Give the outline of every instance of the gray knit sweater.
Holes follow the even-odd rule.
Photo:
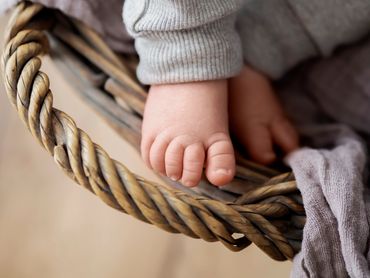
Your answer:
[[[169,83],[227,78],[236,75],[242,66],[242,54],[240,38],[235,28],[236,15],[242,6],[242,0],[130,0],[126,0],[123,17],[130,34],[135,38],[136,49],[140,56],[140,63],[138,69],[138,77],[142,82],[151,84],[156,83]]]
[[[135,38],[135,46],[140,58],[140,64],[138,68],[138,75],[141,81],[147,84],[170,83],[226,78],[237,75],[244,61],[272,78],[277,79],[294,66],[310,57],[330,55],[338,46],[351,43],[365,36],[370,30],[370,0],[209,0],[126,0],[124,4],[123,17],[129,34]],[[124,0],[110,0],[108,6],[105,0],[34,0],[48,6],[58,8],[70,15],[81,19],[101,33],[115,50],[132,52],[131,40],[122,24],[121,15]],[[0,12],[21,0],[0,0]]]
[[[227,0],[126,0],[123,17],[130,33],[135,39],[135,44],[141,60],[138,70],[139,79],[145,83],[170,83],[225,78],[236,75],[241,68],[242,54],[247,63],[275,79],[279,78],[288,70],[302,61],[311,57],[330,54],[337,46],[352,42],[364,36],[370,29],[370,0]],[[237,18],[237,29],[234,27]]]

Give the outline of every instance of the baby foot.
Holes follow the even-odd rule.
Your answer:
[[[233,149],[228,130],[227,97],[227,81],[223,80],[166,85],[159,85],[151,86],[145,109],[142,131],[141,153],[146,164],[154,170],[175,180],[180,180],[185,186],[196,186],[200,181],[204,166],[207,178],[214,185],[221,186],[231,181],[235,172],[235,161]]]
[[[276,159],[276,155],[274,151],[274,145],[280,147],[285,153],[289,153],[298,147],[298,134],[284,113],[269,81],[266,77],[250,68],[245,66],[240,75],[234,78],[229,81],[229,111],[230,127],[237,140],[242,144],[253,160],[262,164],[267,164],[271,163]]]

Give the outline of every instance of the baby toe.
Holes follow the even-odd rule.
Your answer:
[[[167,176],[173,180],[176,181],[180,179],[182,175],[183,169],[183,167],[184,147],[182,143],[175,139],[169,144],[165,154],[165,168]]]
[[[226,134],[222,134],[215,137],[209,146],[207,150],[207,154],[206,175],[209,181],[213,184],[217,186],[221,186],[231,181],[234,176],[235,172],[235,159],[233,147],[230,138]]]
[[[199,143],[197,143],[187,146],[184,152],[182,178],[181,176],[182,183],[186,186],[192,187],[197,185],[200,181],[202,174],[204,164],[205,156],[205,152],[203,144]]]
[[[144,134],[143,133],[140,147],[141,149],[141,154],[142,158],[145,163],[147,167],[152,168],[150,161],[150,150],[155,138]]]
[[[299,136],[296,130],[287,118],[283,117],[283,118],[276,119],[272,124],[271,126],[271,130],[274,140],[278,146],[282,148],[282,150],[286,153],[288,153],[298,148],[299,146]]]
[[[276,155],[273,148],[273,144],[272,139],[271,132],[267,124],[255,122],[249,124],[245,129],[241,136],[242,142],[241,142],[246,148],[249,154],[253,160],[259,163],[263,164],[267,164],[271,163],[276,159]]]
[[[151,166],[153,170],[164,175],[166,174],[165,169],[165,154],[167,147],[168,146],[170,142],[170,138],[167,136],[162,135],[158,135],[155,139],[153,143],[150,148],[149,155],[149,161]]]

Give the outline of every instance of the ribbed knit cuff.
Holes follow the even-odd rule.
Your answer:
[[[128,13],[134,8],[125,7],[124,18],[128,29],[135,38],[135,46],[140,58],[137,74],[140,81],[145,84],[154,84],[177,83],[221,79],[229,78],[238,74],[242,67],[243,63],[240,38],[235,28],[236,14],[235,10],[239,7],[235,6],[235,1],[221,1],[224,7],[207,7],[207,2],[218,2],[206,0],[201,4],[196,4],[192,6],[203,6],[208,9],[196,11],[189,3],[185,8],[192,9],[181,15],[181,8],[163,12],[158,9],[158,14],[163,13],[163,17],[148,12],[148,7],[143,6],[143,12],[133,15]],[[193,1],[176,0],[184,3],[197,2]],[[166,7],[156,7],[164,9]]]
[[[238,17],[237,27],[242,41],[243,54],[245,62],[273,79],[277,79],[281,77],[290,69],[302,61],[318,54],[318,49],[300,21],[285,0],[261,1],[251,1],[245,4]]]

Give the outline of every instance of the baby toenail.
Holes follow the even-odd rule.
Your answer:
[[[189,181],[184,181],[183,184],[188,187],[193,187],[195,184],[193,182]]]
[[[174,181],[178,181],[178,178],[175,176],[170,176],[170,179]]]
[[[229,169],[225,169],[222,168],[218,169],[214,172],[217,174],[226,175],[231,175],[232,173],[233,172]]]

